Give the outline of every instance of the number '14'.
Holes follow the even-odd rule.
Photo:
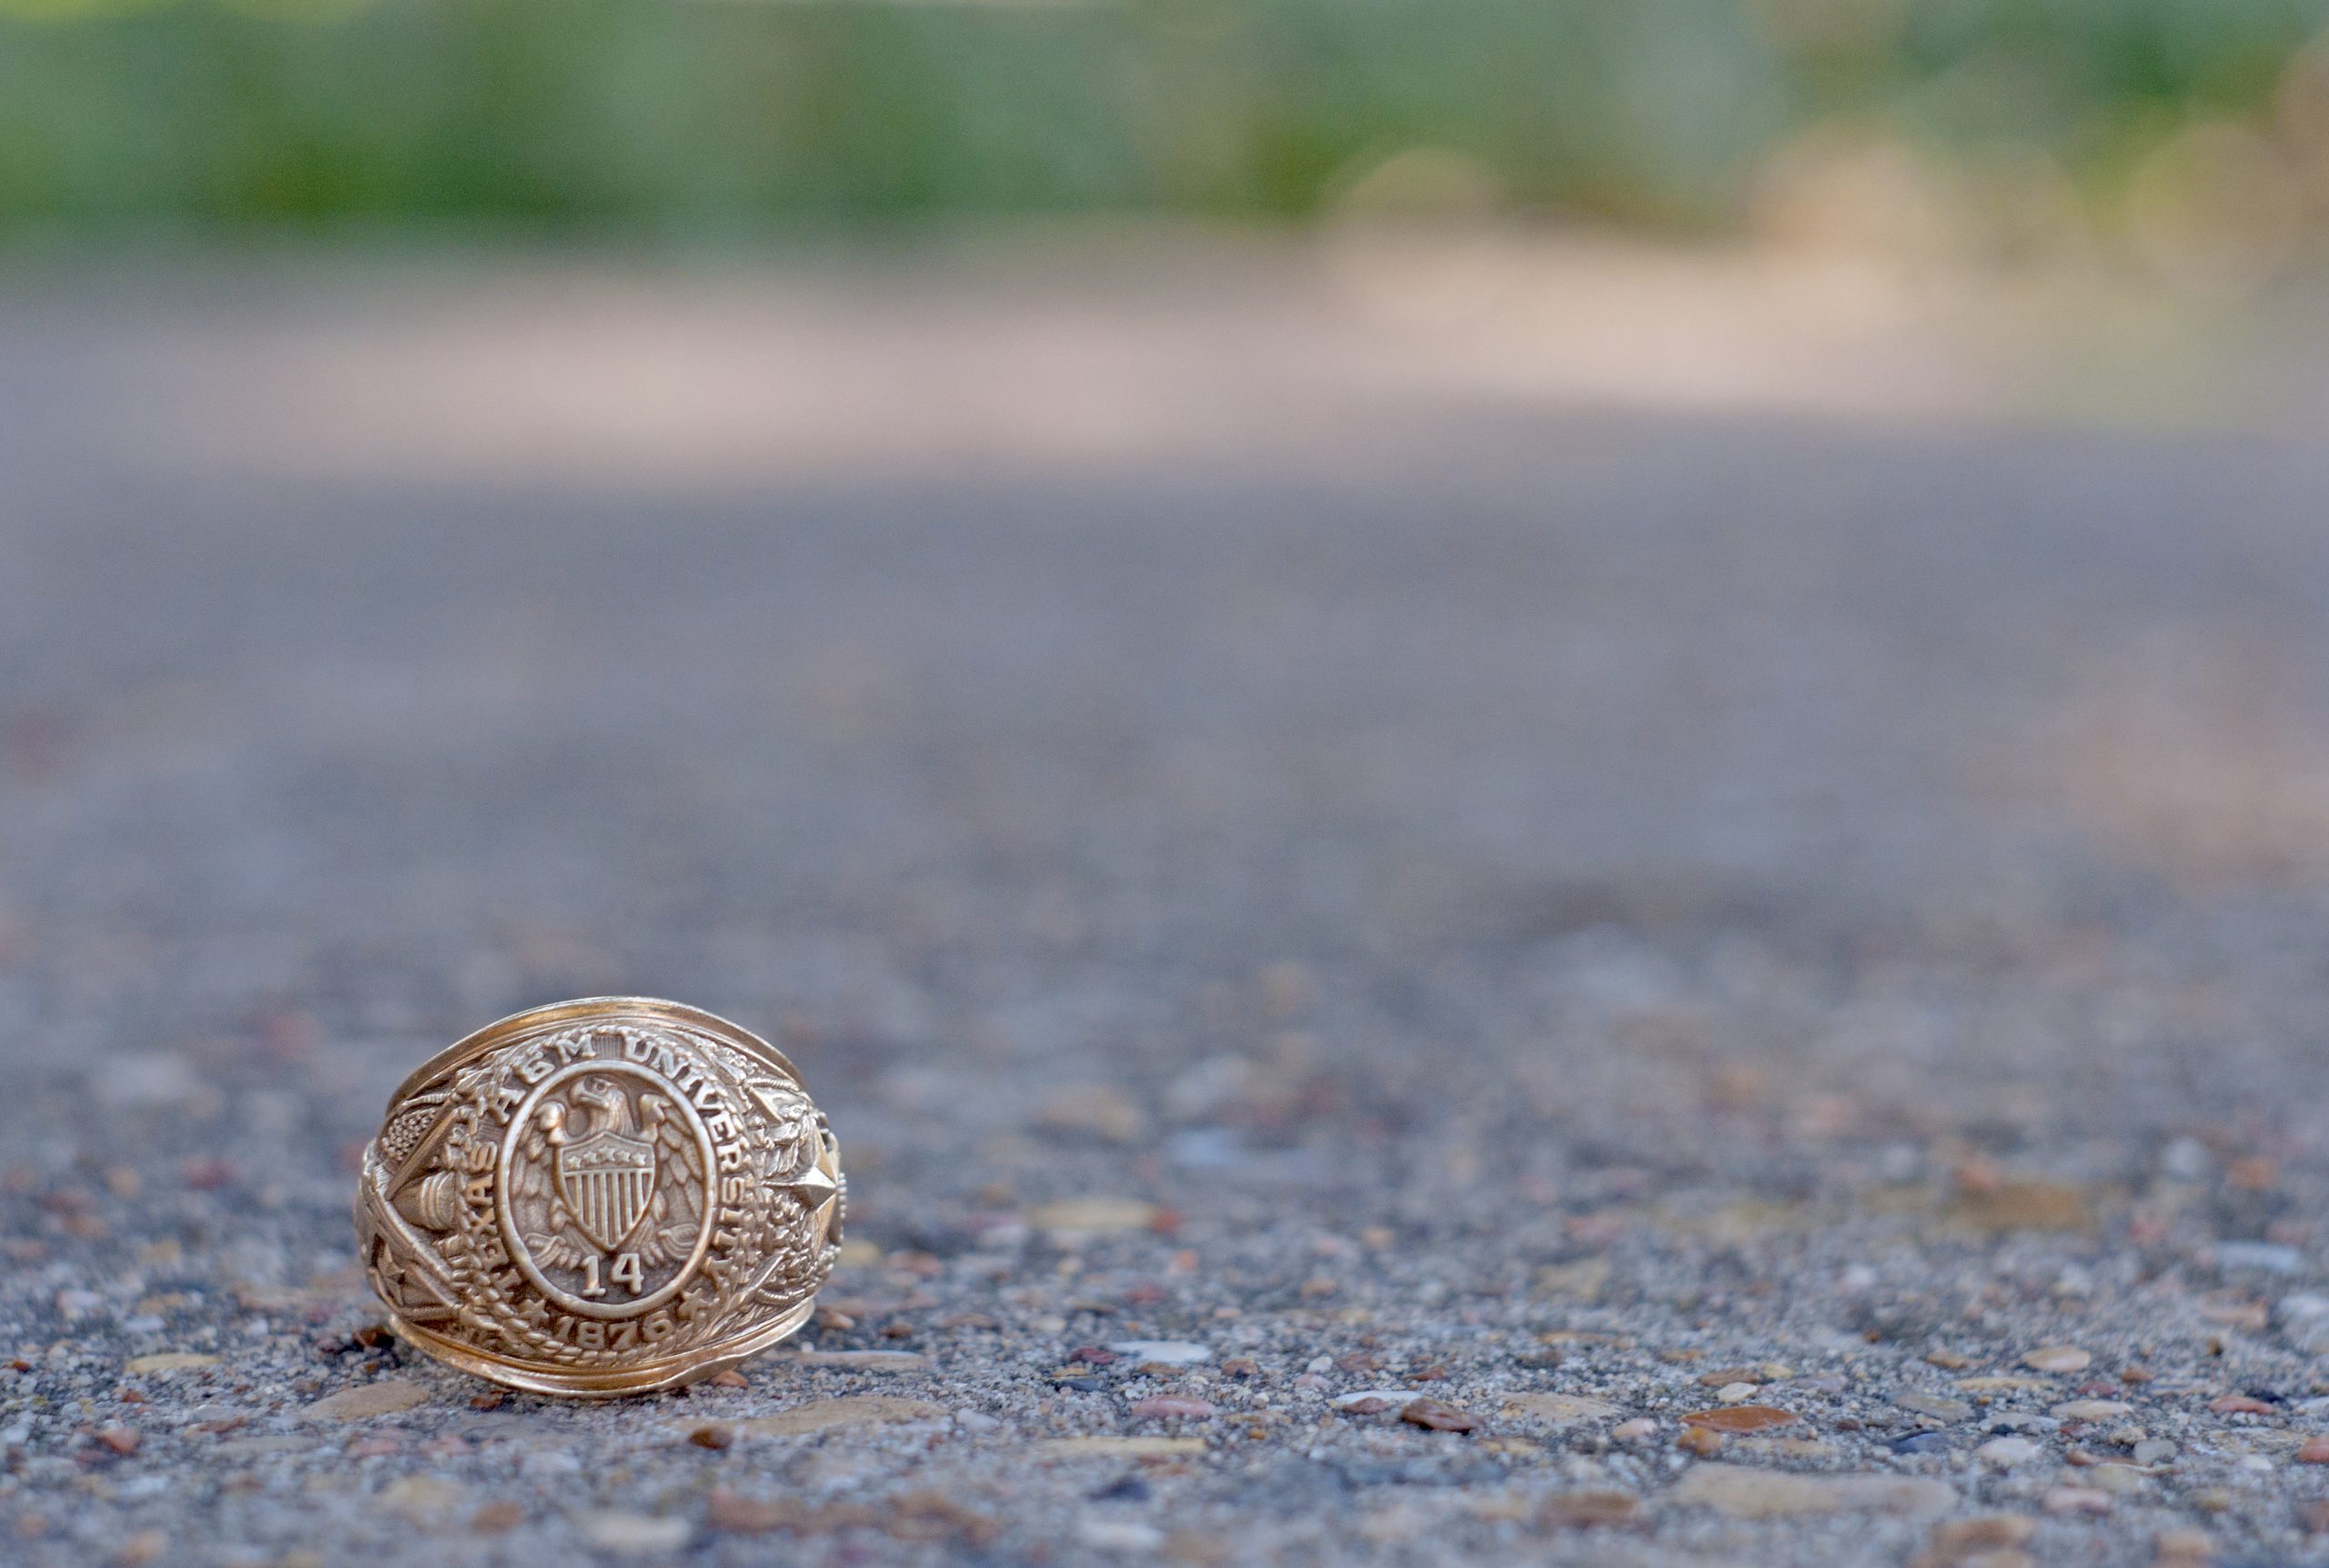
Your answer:
[[[623,1286],[634,1296],[643,1292],[643,1271],[640,1256],[634,1252],[624,1252],[617,1256],[609,1275],[613,1282]],[[583,1260],[584,1284],[580,1293],[587,1297],[603,1296],[607,1292],[600,1280],[600,1258],[592,1253]]]

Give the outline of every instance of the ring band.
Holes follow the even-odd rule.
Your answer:
[[[648,998],[595,998],[530,1009],[477,1031],[431,1060],[399,1086],[364,1158],[355,1220],[367,1273],[401,1338],[440,1361],[513,1388],[548,1394],[602,1397],[675,1387],[717,1373],[781,1341],[808,1319],[841,1243],[845,1193],[835,1140],[785,1056],[748,1030],[695,1008]]]

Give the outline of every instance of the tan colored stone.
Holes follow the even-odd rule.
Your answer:
[[[2116,1494],[2125,1494],[2145,1490],[2149,1483],[2143,1469],[2122,1463],[2104,1463],[2083,1469],[2081,1477],[2082,1483],[2091,1488]]]
[[[1568,1529],[1628,1523],[1638,1515],[1641,1501],[1632,1493],[1618,1490],[1599,1488],[1559,1493],[1547,1500],[1538,1512],[1536,1520],[1541,1529]]]
[[[477,1533],[498,1533],[514,1528],[525,1521],[525,1512],[521,1505],[509,1500],[498,1500],[488,1503],[476,1511],[469,1522],[469,1529]]]
[[[1154,1222],[1159,1211],[1156,1205],[1138,1200],[1092,1195],[1043,1205],[1030,1212],[1030,1223],[1044,1231],[1073,1233],[1105,1233],[1145,1230]]]
[[[890,1395],[863,1394],[812,1402],[766,1416],[733,1422],[736,1431],[760,1436],[792,1436],[835,1429],[873,1426],[946,1417],[946,1408],[928,1402]]]
[[[1481,1452],[1505,1455],[1518,1458],[1532,1457],[1544,1452],[1541,1445],[1528,1439],[1513,1436],[1493,1436],[1478,1440],[1477,1446]]]
[[[1961,1191],[1951,1205],[1950,1217],[1959,1223],[1984,1230],[2085,1230],[2094,1223],[2089,1195],[2080,1188],[2042,1181],[2007,1181],[1979,1190]]]
[[[879,1372],[908,1372],[932,1370],[933,1363],[928,1356],[908,1352],[868,1351],[823,1352],[802,1351],[769,1356],[768,1363],[778,1367],[788,1363],[804,1368]]]
[[[1856,1513],[1874,1513],[1913,1517],[1940,1513],[1956,1503],[1956,1491],[1941,1482],[1913,1477],[1870,1474],[1800,1474],[1723,1463],[1700,1463],[1690,1469],[1670,1496],[1679,1505],[1706,1507],[1735,1518],[1766,1518]]]
[[[1752,1432],[1791,1422],[1798,1419],[1793,1412],[1772,1406],[1737,1404],[1685,1414],[1681,1419],[1686,1425],[1734,1433]]]
[[[1991,1513],[1937,1524],[1929,1540],[1929,1551],[1953,1560],[1975,1553],[2008,1547],[2018,1547],[2029,1542],[2038,1523],[2028,1515]]]
[[[1419,1397],[1401,1407],[1399,1417],[1404,1422],[1430,1431],[1467,1433],[1478,1430],[1484,1423],[1476,1415],[1447,1402],[1430,1397]]]
[[[214,1354],[187,1352],[168,1352],[133,1358],[126,1367],[129,1372],[140,1375],[161,1375],[219,1365],[220,1358]]]
[[[385,1379],[330,1394],[308,1405],[303,1413],[309,1419],[352,1421],[373,1418],[414,1409],[427,1402],[428,1395],[426,1387],[410,1380]]]
[[[1621,1407],[1608,1402],[1584,1396],[1553,1393],[1522,1393],[1505,1396],[1501,1412],[1508,1417],[1517,1417],[1557,1427],[1582,1424],[1624,1414]]]
[[[1091,1435],[1052,1440],[1035,1445],[1037,1453],[1047,1458],[1074,1458],[1159,1459],[1203,1454],[1207,1445],[1202,1438]]]
[[[2052,1373],[2069,1373],[2082,1371],[2091,1366],[2093,1358],[2090,1352],[2073,1346],[2053,1345],[2032,1350],[2021,1358],[2022,1364],[2033,1370]]]

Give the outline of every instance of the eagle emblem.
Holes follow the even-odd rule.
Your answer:
[[[559,1143],[553,1148],[552,1167],[575,1224],[603,1251],[618,1251],[646,1213],[654,1191],[657,1162],[655,1145],[644,1139],[610,1128],[580,1140]]]
[[[576,1270],[604,1253],[634,1252],[648,1271],[683,1259],[693,1251],[704,1222],[706,1186],[703,1155],[684,1117],[671,1101],[623,1072],[590,1074],[575,1081],[563,1098],[543,1101],[526,1132],[519,1208],[525,1247],[540,1267]]]

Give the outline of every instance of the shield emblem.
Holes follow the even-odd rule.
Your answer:
[[[646,1212],[654,1191],[657,1165],[655,1145],[643,1138],[610,1130],[558,1147],[553,1157],[559,1186],[580,1229],[600,1248],[612,1251],[631,1233]]]

